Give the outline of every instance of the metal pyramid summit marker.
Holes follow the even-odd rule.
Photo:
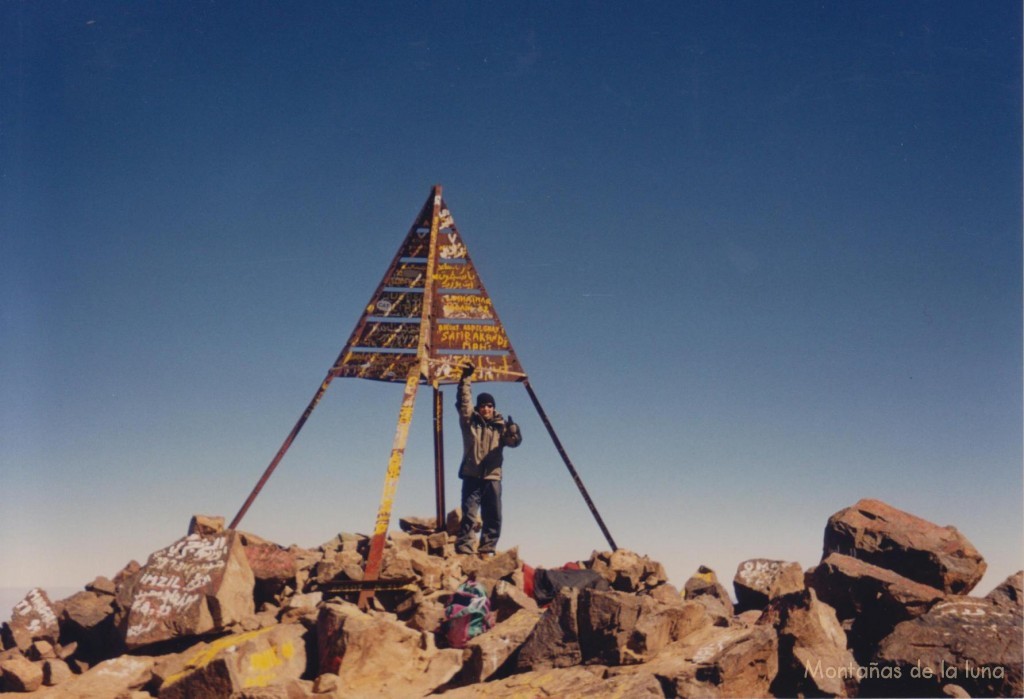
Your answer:
[[[435,385],[458,382],[460,366],[468,361],[475,365],[474,381],[523,381],[526,377],[450,212],[441,196],[440,187],[435,187],[416,219],[369,302],[331,372],[334,376],[405,382],[413,367],[421,367],[421,382]]]
[[[431,384],[434,392],[434,411],[436,524],[442,529],[445,517],[441,385],[458,382],[466,362],[474,364],[474,381],[519,382],[523,384],[558,452],[612,550],[618,549],[552,426],[520,364],[441,193],[441,186],[435,186],[344,346],[310,402],[228,528],[236,528],[306,422],[335,377],[350,377],[391,382],[404,382],[405,387],[378,512],[372,537],[359,598],[360,607],[368,604],[380,573],[387,532],[419,385]]]

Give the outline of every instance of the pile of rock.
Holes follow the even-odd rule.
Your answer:
[[[983,598],[966,596],[985,572],[982,557],[955,529],[939,527],[876,501],[864,500],[829,519],[821,564],[806,572],[796,563],[758,559],[741,562],[734,577],[735,605],[713,570],[702,567],[679,590],[669,583],[661,564],[629,551],[597,552],[577,565],[604,578],[600,586],[562,587],[542,609],[530,594],[530,571],[513,548],[488,558],[455,554],[451,529],[435,533],[433,520],[406,518],[389,538],[380,578],[393,589],[381,589],[366,612],[353,604],[369,547],[368,537],[343,533],[318,548],[283,547],[243,532],[225,531],[221,518],[194,517],[186,537],[152,554],[144,566],[133,562],[111,579],[98,578],[67,600],[51,601],[43,590],[32,590],[2,629],[0,690],[50,697],[239,697],[505,697],[538,695],[567,697],[812,696],[1017,696],[1022,694],[1022,572]],[[459,649],[446,647],[441,629],[446,605],[456,588],[472,577],[488,590],[497,624]]]

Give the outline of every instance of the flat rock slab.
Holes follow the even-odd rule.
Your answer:
[[[135,649],[168,639],[200,635],[221,629],[252,614],[254,610],[254,577],[242,545],[234,531],[207,537],[192,534],[152,554],[135,579],[124,637],[127,649]]]
[[[117,697],[142,688],[152,680],[153,676],[152,670],[155,663],[155,658],[143,656],[122,656],[101,663],[82,674],[74,677],[51,689],[42,691],[32,696],[42,699],[95,699],[99,697]]]
[[[541,617],[541,611],[522,609],[503,622],[470,640],[466,646],[462,670],[456,680],[455,684],[473,684],[487,681],[506,663],[514,652],[522,645],[532,632]]]
[[[508,678],[464,687],[446,692],[442,695],[446,699],[521,699],[539,697],[557,697],[564,699],[664,699],[664,694],[657,679],[651,674],[635,673],[605,678],[601,666],[575,667],[541,670],[514,675]]]
[[[608,675],[618,677],[637,674],[654,676],[665,690],[665,696],[694,697],[750,697],[771,696],[768,690],[777,674],[779,641],[774,629],[766,624],[747,627],[736,626],[728,628],[706,626],[664,649],[650,661],[644,664],[608,668]]]

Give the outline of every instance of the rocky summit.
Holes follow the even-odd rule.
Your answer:
[[[593,552],[588,559],[545,571],[529,566],[514,548],[486,558],[454,553],[455,512],[439,531],[433,519],[406,518],[388,538],[377,592],[365,610],[356,605],[370,544],[365,535],[343,533],[316,548],[285,547],[241,531],[224,530],[223,518],[195,516],[183,538],[155,551],[143,565],[133,561],[111,578],[99,577],[65,600],[53,600],[43,589],[34,589],[14,609],[0,636],[0,691],[58,698],[223,698],[243,699],[468,697],[732,697],[1023,696],[1022,571],[982,597],[969,595],[986,570],[982,556],[956,528],[938,526],[876,500],[861,500],[827,520],[821,563],[807,571],[794,562],[758,558],[740,562],[733,579],[734,601],[714,571],[702,566],[678,588],[669,582],[662,564],[631,551]],[[474,626],[458,610],[475,609]]]

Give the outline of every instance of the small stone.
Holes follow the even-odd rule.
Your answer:
[[[191,519],[188,529],[188,535],[197,534],[204,537],[217,535],[223,533],[225,528],[225,518],[222,516],[212,516],[196,514]]]
[[[333,673],[323,673],[314,680],[313,687],[313,691],[318,694],[334,692],[340,688],[340,679],[338,675]]]
[[[62,660],[58,659],[49,659],[43,663],[43,683],[47,686],[55,686],[64,682],[74,677],[74,674],[68,664]]]
[[[43,670],[42,663],[33,662],[22,656],[18,655],[0,662],[0,672],[3,688],[15,692],[33,692],[41,687],[43,683]]]
[[[90,583],[85,586],[85,590],[99,594],[109,595],[112,596],[116,594],[116,584],[111,580],[103,576],[99,576]]]

